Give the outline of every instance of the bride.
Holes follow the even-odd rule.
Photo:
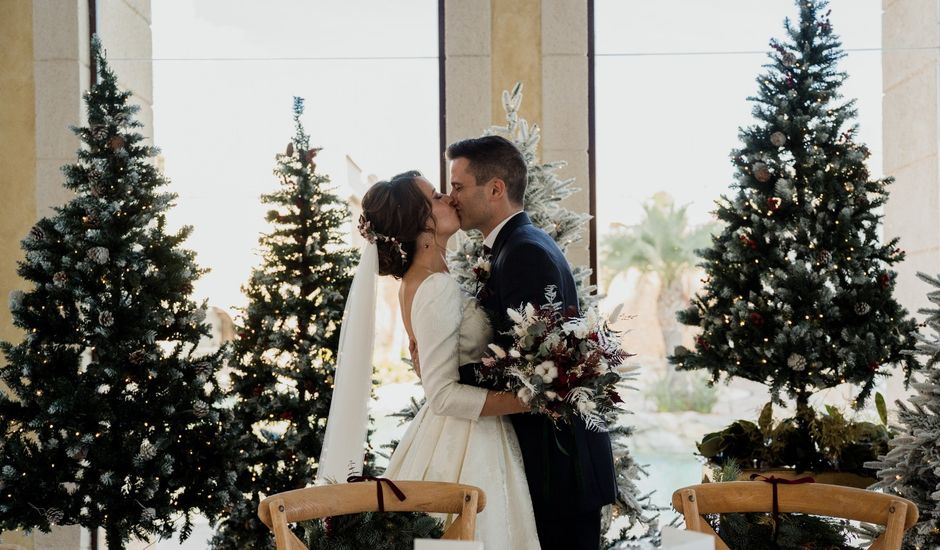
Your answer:
[[[389,275],[401,280],[399,295],[404,326],[417,349],[416,369],[427,398],[393,454],[385,476],[392,479],[457,482],[481,487],[486,495],[486,509],[478,516],[476,537],[489,549],[539,549],[539,543],[521,454],[513,427],[506,415],[530,410],[513,394],[459,384],[458,366],[479,361],[493,336],[487,316],[474,299],[462,293],[446,267],[446,242],[461,226],[449,196],[438,193],[429,181],[413,170],[373,185],[363,198],[360,231],[370,244],[365,247],[348,299],[343,324],[333,399],[320,463],[318,479],[344,479],[350,468],[361,468],[369,392],[375,297],[375,275]]]

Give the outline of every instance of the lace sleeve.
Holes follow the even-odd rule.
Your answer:
[[[418,355],[421,366],[421,380],[430,407],[435,414],[473,420],[478,419],[487,396],[487,390],[459,383],[458,362],[458,345],[462,311],[460,292],[456,282],[447,274],[434,274],[424,281],[416,292],[412,308],[412,325],[418,349]]]

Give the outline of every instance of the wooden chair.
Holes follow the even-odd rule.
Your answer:
[[[899,550],[905,531],[916,523],[919,515],[915,504],[904,498],[855,488],[815,483],[793,485],[777,484],[779,513],[799,513],[842,518],[885,526],[887,530],[871,544],[870,550]],[[716,537],[716,550],[729,550],[728,546],[722,541],[702,516],[708,514],[756,512],[771,513],[773,504],[773,488],[771,483],[760,481],[739,481],[735,482],[708,483],[686,487],[673,492],[672,505],[685,517],[686,529],[710,534]]]
[[[294,535],[287,524],[295,522],[353,513],[378,511],[376,480],[309,487],[276,494],[266,498],[259,505],[258,514],[263,523],[273,531],[277,550],[308,550],[307,546]],[[453,483],[421,481],[394,481],[395,485],[405,494],[406,500],[400,502],[386,486],[381,487],[384,497],[384,510],[390,512],[420,512],[458,514],[443,535],[443,539],[458,540],[474,540],[476,515],[485,508],[485,493],[477,487]]]

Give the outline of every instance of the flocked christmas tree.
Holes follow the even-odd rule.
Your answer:
[[[303,99],[294,98],[295,134],[283,155],[278,155],[275,172],[281,187],[260,200],[273,208],[266,215],[274,229],[260,238],[262,261],[243,288],[249,302],[237,322],[237,338],[234,345],[232,392],[237,398],[232,435],[240,450],[238,486],[242,496],[211,542],[212,549],[273,548],[273,537],[257,516],[258,503],[263,496],[306,486],[314,480],[330,405],[336,352],[344,306],[357,256],[345,243],[349,218],[347,206],[337,195],[327,176],[316,171],[315,159],[318,149],[310,149],[309,138],[301,123]]]
[[[52,216],[40,219],[22,242],[26,255],[17,272],[33,286],[26,292],[13,292],[10,302],[14,323],[26,333],[21,343],[0,345],[6,360],[0,375],[11,393],[0,392],[0,527],[49,529],[54,523],[105,529],[108,549],[123,548],[130,537],[189,535],[193,511],[215,518],[227,505],[233,479],[229,473],[232,462],[223,436],[231,415],[218,405],[223,397],[216,382],[224,351],[197,356],[196,343],[209,332],[205,305],[192,301],[193,282],[206,271],[196,266],[194,253],[180,246],[190,232],[188,227],[174,233],[166,229],[165,215],[176,197],[164,191],[167,182],[150,161],[157,151],[144,143],[129,93],[120,89],[96,39],[91,42],[99,77],[85,97],[89,125],[75,130],[83,144],[76,163],[65,167],[65,186],[76,194]]]
[[[780,401],[782,392],[795,399],[802,433],[808,434],[812,414],[807,403],[812,391],[848,382],[859,386],[855,404],[860,407],[872,391],[877,377],[888,375],[888,367],[899,363],[908,377],[916,362],[902,352],[913,347],[914,322],[892,296],[896,278],[892,266],[904,258],[895,241],[879,244],[880,207],[886,202],[889,178],[873,179],[866,166],[868,147],[856,141],[855,101],[841,99],[840,88],[847,76],[836,65],[844,55],[830,22],[825,0],[799,0],[799,22],[785,21],[787,39],[772,42],[766,71],[758,79],[758,94],[752,100],[755,123],[739,131],[742,147],[731,154],[737,172],[733,195],[718,201],[717,216],[726,224],[709,249],[701,251],[707,276],[704,289],[693,298],[691,307],[678,313],[681,322],[702,328],[693,351],[678,346],[670,360],[681,369],[707,369],[715,382],[721,377],[741,377],[768,385],[775,400]]]
[[[523,97],[521,83],[517,83],[510,91],[504,91],[502,97],[503,106],[506,112],[506,125],[490,127],[483,135],[501,135],[515,144],[522,154],[527,166],[527,184],[524,207],[533,224],[543,230],[554,239],[563,252],[579,240],[590,215],[576,213],[561,205],[562,200],[578,191],[573,178],[562,178],[558,171],[567,164],[563,161],[541,163],[537,147],[541,138],[540,129],[518,115]],[[657,540],[656,516],[657,508],[651,504],[649,496],[640,494],[635,482],[646,473],[633,459],[626,444],[633,428],[619,427],[612,430],[619,494],[617,502],[605,515],[605,525],[618,516],[626,519],[626,525],[615,539],[603,541],[602,548],[628,548],[628,542],[643,538],[648,541]],[[483,237],[479,231],[459,232],[457,245],[448,258],[450,270],[464,288],[472,294],[476,279],[471,267],[482,254]],[[572,266],[582,309],[595,306],[598,299],[595,286],[590,284],[591,269],[586,266]]]
[[[920,511],[919,522],[907,532],[904,547],[912,549],[940,549],[940,276],[934,277],[919,273],[919,277],[934,288],[927,296],[934,307],[919,310],[926,316],[926,325],[929,331],[928,335],[918,335],[917,351],[925,360],[924,380],[911,382],[915,392],[906,402],[898,401],[898,424],[894,428],[895,436],[890,443],[890,453],[865,466],[877,469],[880,480],[873,488],[880,488],[913,501]]]

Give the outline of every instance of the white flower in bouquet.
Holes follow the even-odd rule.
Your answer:
[[[499,346],[495,344],[489,344],[488,348],[492,351],[497,359],[504,359],[507,355],[505,351]]]
[[[522,386],[517,392],[517,397],[525,403],[529,404],[534,396],[534,391],[530,388],[526,386]]]
[[[579,339],[585,339],[590,331],[585,319],[577,318],[565,323],[562,328],[566,333],[570,334]]]
[[[547,384],[552,382],[558,375],[558,370],[553,361],[547,360],[536,366],[534,370],[536,375],[540,376],[542,378],[543,382]]]

